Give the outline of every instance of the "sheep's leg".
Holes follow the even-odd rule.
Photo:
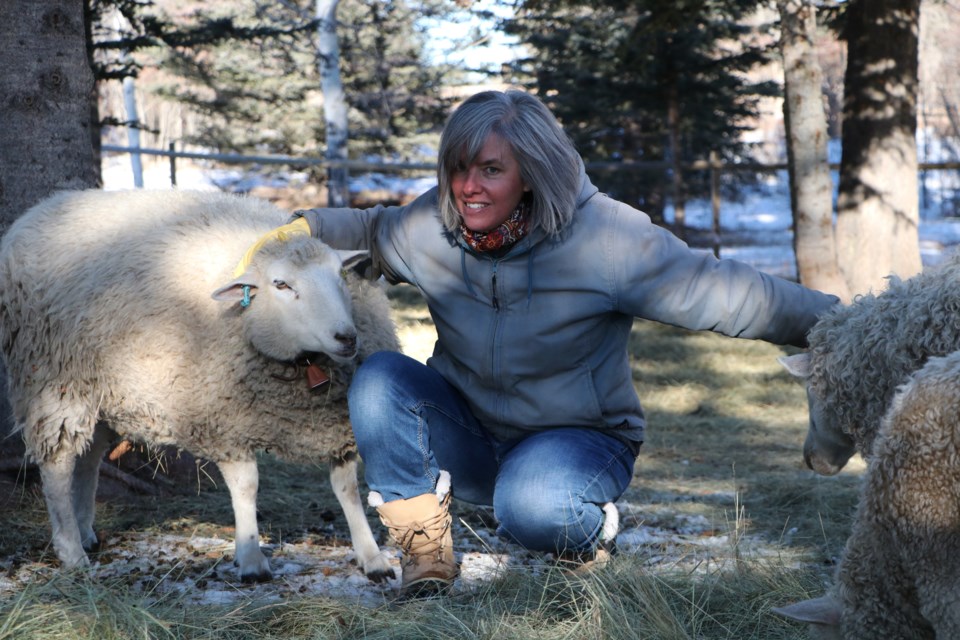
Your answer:
[[[71,451],[60,450],[52,457],[39,463],[43,492],[51,523],[53,547],[63,566],[69,568],[90,565],[81,543],[81,538],[72,498],[72,486],[77,456]]]
[[[395,578],[396,574],[391,566],[387,555],[381,552],[377,544],[365,514],[364,506],[359,491],[357,476],[357,462],[355,458],[330,463],[330,479],[333,490],[346,517],[353,547],[359,565],[367,577],[375,582],[383,582],[389,578]]]
[[[72,489],[73,507],[76,518],[82,546],[87,551],[94,551],[100,546],[93,526],[95,517],[95,501],[99,475],[99,467],[104,454],[110,443],[111,431],[105,424],[98,422],[95,428],[92,442],[88,450],[78,458],[73,474],[73,484]]]
[[[258,472],[256,460],[247,461],[221,461],[217,463],[230,492],[235,518],[235,541],[236,551],[235,555],[242,582],[257,582],[270,580],[272,575],[268,559],[262,553],[259,546],[259,536],[256,512],[256,503],[258,487]]]

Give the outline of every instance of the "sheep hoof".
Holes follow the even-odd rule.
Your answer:
[[[83,545],[84,550],[89,553],[98,553],[101,549],[101,542],[95,538],[93,541],[84,542]]]
[[[272,572],[268,570],[260,570],[255,572],[241,573],[240,579],[242,583],[246,584],[261,583],[272,581]]]
[[[86,554],[79,555],[81,556],[66,558],[60,557],[61,568],[68,570],[86,568],[92,564]]]
[[[381,552],[364,562],[359,562],[361,568],[368,579],[375,583],[381,584],[391,579],[396,579],[397,575],[390,562],[389,556]]]
[[[371,581],[378,584],[383,584],[391,580],[395,580],[397,576],[395,570],[391,567],[386,569],[376,569],[365,573],[366,577]]]

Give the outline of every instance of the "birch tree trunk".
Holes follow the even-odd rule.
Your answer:
[[[822,73],[817,60],[813,39],[816,32],[816,12],[811,0],[777,0],[781,23],[781,48],[784,70],[785,99],[783,107],[786,130],[791,202],[793,213],[794,245],[799,280],[806,286],[837,295],[843,300],[849,300],[849,292],[838,266],[833,220],[832,187],[830,176],[827,149],[828,133],[822,93]]]
[[[915,139],[917,122],[916,105],[918,70],[918,41],[920,0],[850,0],[847,13],[848,65],[846,69],[837,229],[839,265],[852,295],[884,290],[889,274],[907,278],[921,271],[918,232],[918,165]]]
[[[336,29],[336,11],[340,0],[316,0],[316,16],[319,22],[318,29],[318,62],[325,121],[326,150],[325,157],[328,161],[335,163],[347,160],[348,125],[348,109],[339,70],[339,47]],[[344,166],[331,165],[328,169],[328,207],[349,207],[348,169]]]
[[[128,147],[138,150],[141,146],[140,127],[136,97],[136,89],[135,80],[131,75],[122,79],[122,93],[126,118],[125,126],[127,131]],[[140,189],[144,187],[142,156],[137,152],[130,152],[130,160],[134,187]],[[118,39],[122,38],[125,29],[128,25],[126,20],[120,10],[115,10],[114,22]],[[130,62],[131,58],[129,51],[124,50],[119,53],[119,59],[121,63]]]

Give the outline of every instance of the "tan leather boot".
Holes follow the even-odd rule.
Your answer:
[[[397,500],[384,503],[378,493],[372,492],[369,498],[370,505],[377,508],[382,522],[388,529],[392,539],[402,550],[401,570],[401,597],[419,597],[439,593],[450,587],[460,571],[454,557],[451,528],[452,520],[448,510],[451,497],[449,490],[449,475],[442,471],[437,493],[429,493],[402,500]],[[446,483],[442,474],[446,474]]]

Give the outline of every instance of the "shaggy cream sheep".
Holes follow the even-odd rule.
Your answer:
[[[318,240],[305,237],[265,245],[240,277],[232,276],[239,259],[262,234],[286,222],[287,214],[266,202],[215,192],[63,192],[41,202],[15,222],[0,242],[0,346],[7,365],[9,392],[16,428],[23,433],[28,455],[38,461],[57,555],[66,567],[88,564],[85,552],[98,544],[93,525],[98,465],[114,432],[155,445],[175,445],[216,462],[230,491],[236,522],[236,558],[242,580],[269,580],[270,564],[260,550],[256,517],[257,469],[254,452],[266,449],[282,458],[309,462],[330,461],[333,488],[346,515],[358,563],[370,579],[381,580],[394,572],[373,538],[357,488],[355,446],[348,420],[346,389],[357,363],[373,351],[399,348],[383,289],[347,271],[364,253],[335,251]],[[317,388],[311,390],[301,374],[305,358],[310,358]]]
[[[780,358],[789,371],[806,380],[809,402],[810,425],[804,446],[804,456],[808,466],[822,475],[836,474],[856,451],[868,457],[880,421],[897,387],[931,357],[943,356],[960,348],[960,254],[954,254],[941,264],[905,281],[892,278],[888,288],[878,295],[864,295],[849,305],[836,307],[823,315],[808,335],[809,348],[806,353]]]
[[[773,610],[783,615],[815,625],[821,636],[849,639],[898,638],[960,638],[960,350],[945,357],[933,358],[898,390],[876,436],[853,529],[840,564],[834,589],[827,596]]]

